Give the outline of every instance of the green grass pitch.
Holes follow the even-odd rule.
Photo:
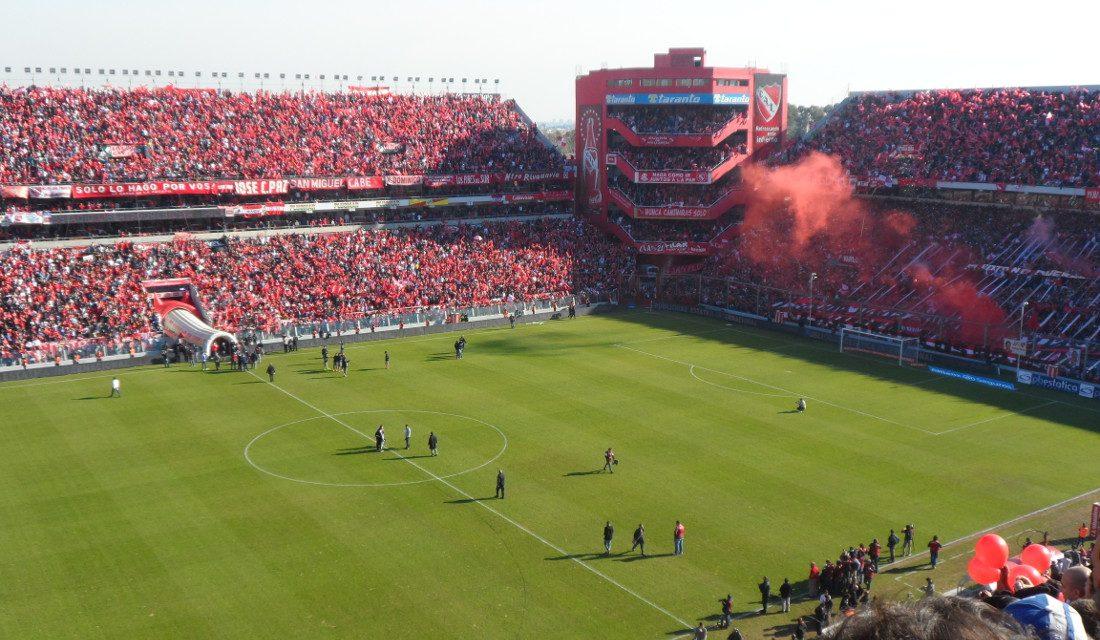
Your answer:
[[[0,541],[3,587],[0,638],[667,638],[718,612],[718,598],[732,592],[738,613],[756,611],[756,584],[766,573],[776,589],[786,575],[801,586],[808,565],[909,522],[916,523],[918,549],[934,534],[949,541],[1096,489],[1100,430],[1098,405],[1063,394],[995,391],[832,350],[824,344],[689,316],[637,311],[469,333],[465,359],[452,358],[454,334],[349,345],[350,377],[322,371],[317,350],[269,357],[279,370],[273,387],[262,372],[205,374],[185,366],[124,370],[121,399],[108,399],[110,373],[0,384]],[[783,614],[740,620],[743,630],[773,634],[791,620]],[[649,559],[623,554],[638,523],[646,525]],[[672,527],[678,518],[687,525],[686,555],[672,557]],[[613,556],[602,558],[601,529],[607,519],[617,527]],[[606,447],[613,446],[622,461],[613,475],[597,473]],[[923,582],[923,573],[879,576],[893,588]],[[963,572],[956,564],[935,573],[941,588],[953,586]],[[373,453],[373,432],[384,423],[392,451]],[[497,468],[508,474],[507,499],[492,499]],[[440,456],[427,456],[428,431],[440,436]],[[809,398],[805,415],[792,412],[797,395]],[[412,447],[405,452],[400,430],[413,427]],[[383,348],[394,356],[391,370],[383,369]]]

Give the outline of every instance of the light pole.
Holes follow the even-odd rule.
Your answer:
[[[813,307],[814,303],[813,292],[814,283],[817,277],[816,272],[812,272],[810,276],[809,283],[809,311],[808,324],[812,326],[813,322]]]

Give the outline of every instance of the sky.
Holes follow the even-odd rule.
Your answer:
[[[828,104],[843,98],[849,90],[1100,84],[1100,47],[1095,30],[1100,22],[1100,0],[1001,1],[843,2],[789,0],[783,3],[697,0],[690,2],[636,0],[632,2],[496,0],[303,1],[266,0],[163,2],[0,0],[0,14],[5,25],[0,43],[0,82],[27,83],[23,67],[76,66],[182,70],[193,85],[193,71],[238,73],[294,73],[400,76],[397,90],[407,91],[406,76],[422,76],[417,91],[427,90],[427,76],[487,77],[539,122],[573,119],[575,75],[599,68],[651,66],[653,53],[673,47],[705,47],[710,66],[756,65],[787,73],[792,104]]]

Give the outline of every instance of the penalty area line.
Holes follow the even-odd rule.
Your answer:
[[[797,392],[781,387],[765,383],[746,377],[671,358],[628,346],[620,343],[619,348],[624,349],[648,356],[689,367],[689,373],[692,368],[730,377],[771,389],[789,394],[793,397],[803,397],[825,405],[881,421],[886,423],[921,432],[930,435],[939,435],[939,433],[888,419],[856,409]]]
[[[693,627],[689,623],[583,561],[573,556],[560,547],[515,520],[483,502],[464,490],[396,451],[392,451],[398,458],[467,499],[471,501],[562,556],[569,556],[569,559],[589,572],[686,628]],[[348,424],[335,415],[325,411],[274,383],[268,382],[268,385],[330,420],[361,436],[369,442],[373,442],[373,437]],[[248,373],[259,380],[263,381],[261,377],[249,369]]]

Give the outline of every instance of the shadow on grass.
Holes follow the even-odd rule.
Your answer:
[[[905,388],[928,382],[928,372],[922,367],[900,367],[886,359],[838,351],[835,343],[804,337],[795,330],[767,326],[733,325],[724,321],[676,311],[643,312],[622,310],[608,313],[605,317],[657,329],[671,330],[714,344],[771,353],[780,348],[782,357],[836,370],[856,373]],[[944,378],[944,384],[937,387],[935,393],[953,396],[977,404],[998,408],[1008,412],[1041,417],[1046,420],[1100,434],[1100,407],[1092,406],[1096,403],[1070,394],[1021,385],[1015,392],[985,387]],[[638,345],[642,351],[651,352],[661,357],[669,357],[668,348],[656,343]],[[1030,413],[1037,399],[1053,401],[1058,404],[1044,407],[1042,414]],[[652,358],[639,352],[638,358]]]
[[[480,502],[485,501],[496,500],[495,496],[486,496],[488,497],[476,498],[468,498],[449,500],[445,501],[446,504],[468,504]]]
[[[95,400],[108,399],[112,397],[109,395],[102,395],[98,396],[88,396],[77,398],[77,400],[86,401],[91,400]]]
[[[625,554],[630,552],[624,552],[622,557],[616,558],[617,561],[622,562],[634,562],[642,560],[647,560],[659,558],[670,557],[674,555],[673,553],[646,554],[646,555],[625,556]]]
[[[606,560],[611,560],[615,558],[615,554],[608,555],[602,552],[595,552],[591,553],[583,553],[569,554],[558,556],[552,556],[544,558],[545,560],[550,561],[575,560],[583,561]]]
[[[570,472],[563,474],[563,477],[574,477],[581,476],[598,475],[602,474],[603,470],[601,468],[596,470],[582,471],[576,471]]]
[[[375,447],[371,446],[369,447],[364,447],[345,449],[336,452],[332,455],[356,455],[368,453],[378,453]]]
[[[440,353],[430,354],[424,359],[427,361],[435,361],[452,360],[456,360],[455,354],[452,352],[448,353]]]
[[[388,458],[384,459],[387,461],[397,461],[412,460],[416,459],[434,457],[429,454],[424,454],[420,455],[410,455]]]

